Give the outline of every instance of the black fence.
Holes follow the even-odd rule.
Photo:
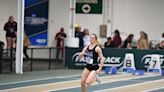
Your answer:
[[[33,48],[31,47],[27,49],[27,53],[29,57],[29,59],[28,59],[25,57],[24,56],[23,63],[23,70],[24,72],[29,71],[41,70],[45,70],[58,69],[65,68],[64,56],[65,50],[64,48],[63,54],[63,56],[61,52],[59,53],[56,52],[62,49],[61,48],[49,47],[43,47],[35,48],[37,47]],[[16,53],[16,49],[2,49],[1,47],[0,52],[0,73],[15,73],[15,69]],[[57,57],[58,55],[58,59]]]

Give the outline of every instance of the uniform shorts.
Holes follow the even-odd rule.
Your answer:
[[[92,65],[93,64],[88,64],[84,67],[87,68],[89,71],[96,70],[99,68],[98,64]]]

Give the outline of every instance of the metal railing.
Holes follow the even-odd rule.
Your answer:
[[[64,68],[65,66],[65,61],[64,56],[59,55],[59,59],[56,59],[56,55],[57,49],[61,49],[60,48],[52,47],[31,47],[27,49],[27,52],[29,56],[29,59],[26,59],[24,56],[23,63],[23,70],[25,71],[42,70],[49,70],[59,68]],[[16,54],[15,56],[16,50],[14,49],[1,49],[0,66],[0,73],[8,72],[10,73],[14,73],[15,69],[15,62]],[[65,55],[64,52],[65,54],[65,50],[64,48],[63,55]]]

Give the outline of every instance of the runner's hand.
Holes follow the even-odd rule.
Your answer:
[[[99,70],[98,68],[96,71],[97,74],[100,74],[101,72],[100,68]]]

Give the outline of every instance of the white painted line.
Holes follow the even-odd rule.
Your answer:
[[[111,90],[109,91],[116,89],[123,88],[127,88],[128,87],[140,85],[150,83],[156,82],[163,81],[164,79],[159,79],[161,80],[150,81],[141,83],[133,84],[128,85],[119,87],[111,88],[102,90],[94,91],[92,92],[101,92]]]
[[[63,90],[76,88],[81,86],[72,86],[70,87],[61,88],[57,89],[54,89],[46,91],[42,91],[44,92],[48,92],[57,91]]]
[[[46,91],[43,92],[49,92],[62,90],[70,89],[78,87],[81,87],[79,86],[71,86],[73,87],[68,87],[55,89],[50,90]],[[123,75],[115,75],[111,76],[99,77],[102,78],[115,77],[128,75],[130,74],[125,74]],[[100,84],[107,83],[108,83],[108,81],[104,82],[103,82]],[[97,85],[97,83],[93,83],[95,84],[91,84],[93,85]],[[113,82],[112,80],[111,82]]]
[[[30,88],[31,86],[31,88],[43,86],[51,85],[64,83],[71,82],[79,81],[79,79],[77,80],[72,80],[59,82],[53,83],[44,84],[34,85],[22,87],[15,88],[5,89],[3,91],[16,90],[24,88]],[[113,77],[120,76],[124,76],[129,74],[125,74],[123,75],[116,75],[110,76],[100,77],[103,78]],[[63,77],[64,79],[64,76]]]
[[[100,84],[95,83],[91,85],[100,85],[104,83],[109,83],[114,82],[127,80],[140,78],[144,78],[149,77],[158,76],[160,75],[149,75],[145,76],[141,76],[133,78],[120,79],[116,80],[103,82]],[[79,86],[74,86],[66,88],[62,88],[51,90],[45,91],[43,92],[48,92],[61,90],[65,90],[70,88],[81,87]],[[98,91],[93,91],[96,92],[100,92],[102,90]],[[126,75],[126,74],[125,73],[125,75]],[[111,77],[111,76],[110,75],[110,77]],[[100,76],[100,78],[101,78],[101,77]]]
[[[31,87],[31,88],[34,88],[34,87],[47,86],[47,85],[52,85],[52,84],[60,84],[60,83],[66,83],[71,81],[63,81],[63,82],[57,82],[57,83],[49,83],[49,84],[30,85],[32,86],[18,87],[18,88],[5,89],[3,91],[18,90],[18,89],[22,89],[22,88],[30,88]],[[73,80],[73,81],[79,81],[79,80]],[[72,80],[71,80],[72,81]]]
[[[30,80],[22,81],[15,82],[5,83],[0,84],[0,87],[2,85],[6,85],[19,83],[28,82],[39,81],[52,79],[59,78],[69,78],[78,76],[82,76],[80,75],[73,75],[69,76],[66,76],[54,77],[47,78],[37,79]]]
[[[81,76],[81,74],[79,75],[74,75],[66,76],[52,77],[39,79],[28,80],[15,82],[5,83],[1,83],[0,86],[2,85],[6,85],[19,83],[28,82],[39,81],[52,79],[59,78],[68,78],[79,76]],[[103,76],[102,78],[104,78]],[[115,76],[115,75],[114,74],[114,76]],[[118,74],[118,76],[119,76],[119,75]],[[122,75],[121,74],[121,76],[122,76]],[[73,79],[74,78],[72,78],[72,79]]]
[[[141,92],[146,92],[153,91],[157,90],[164,89],[164,87],[158,87],[160,88],[156,88],[143,91]]]

